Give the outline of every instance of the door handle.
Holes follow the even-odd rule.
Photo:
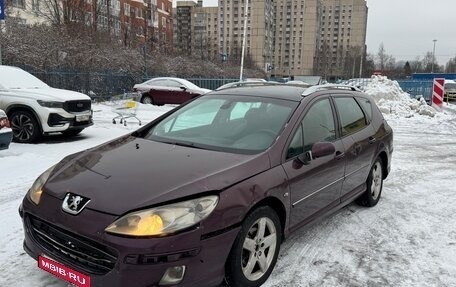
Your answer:
[[[343,152],[337,151],[335,157],[336,160],[339,160],[345,157],[345,153]]]
[[[371,144],[375,143],[377,139],[374,137],[369,137],[369,142],[368,140],[369,144]]]

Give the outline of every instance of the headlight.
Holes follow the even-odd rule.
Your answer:
[[[42,193],[42,188],[49,177],[55,166],[55,165],[48,169],[37,178],[28,192],[28,196],[32,202],[33,202],[38,205],[39,204]]]
[[[201,198],[144,210],[130,213],[120,218],[105,229],[106,232],[131,236],[162,236],[173,233],[177,231],[185,229],[198,223],[210,215],[215,208],[218,202],[218,196],[209,196]]]
[[[63,102],[49,101],[47,101],[37,100],[38,104],[44,107],[51,108],[63,108]]]

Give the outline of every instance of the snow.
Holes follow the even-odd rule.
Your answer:
[[[377,84],[371,84],[367,90],[386,111],[385,117],[394,130],[394,150],[391,174],[385,182],[382,198],[375,208],[365,208],[352,204],[306,229],[298,230],[282,244],[278,262],[265,287],[297,286],[456,286],[456,105],[445,105],[441,112],[433,110],[431,116],[419,110],[430,110],[421,102],[411,101],[387,79],[378,79]],[[67,155],[99,144],[135,130],[139,126],[134,120],[128,121],[127,126],[112,124],[112,118],[117,115],[111,111],[112,105],[94,104],[94,126],[85,130],[78,136],[70,139],[59,136],[52,136],[36,144],[22,144],[12,143],[8,150],[0,151],[0,226],[1,230],[0,245],[0,286],[36,287],[57,287],[68,286],[65,282],[39,269],[36,262],[25,253],[22,246],[23,230],[17,210],[26,192],[38,175]],[[145,123],[170,110],[170,106],[156,107],[139,104],[138,117]]]

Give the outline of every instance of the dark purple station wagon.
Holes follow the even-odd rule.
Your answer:
[[[375,206],[380,199],[383,181],[388,176],[393,148],[393,133],[371,97],[347,86],[320,86],[305,88],[281,85],[224,89],[201,96],[171,111],[133,133],[65,158],[40,176],[25,197],[19,211],[24,223],[25,235],[24,247],[28,254],[39,261],[42,269],[49,268],[49,259],[88,280],[83,283],[71,282],[78,286],[104,286],[199,286],[215,286],[223,282],[231,286],[259,286],[265,282],[274,268],[282,241],[293,231],[327,215],[355,200],[363,206]]]

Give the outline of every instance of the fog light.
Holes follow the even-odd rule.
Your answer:
[[[164,274],[159,283],[159,285],[172,285],[177,284],[181,282],[184,276],[186,267],[187,266],[183,265],[181,266],[169,267]]]

